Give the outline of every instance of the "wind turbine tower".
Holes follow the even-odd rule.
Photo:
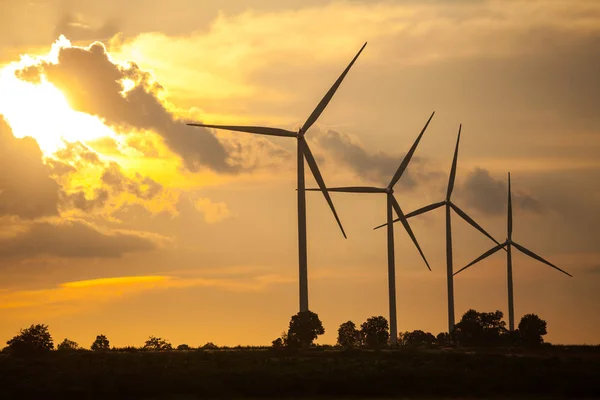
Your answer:
[[[323,194],[345,238],[346,234],[327,190],[322,176],[308,144],[305,139],[305,134],[317,120],[328,104],[352,66],[363,50],[367,43],[365,43],[310,115],[301,128],[296,132],[278,128],[251,126],[216,125],[196,123],[187,123],[191,126],[237,131],[263,135],[296,138],[297,142],[297,194],[298,216],[299,280],[299,308],[301,312],[309,310],[308,297],[307,245],[304,161],[306,161],[319,187],[323,189]]]

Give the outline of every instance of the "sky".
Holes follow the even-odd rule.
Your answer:
[[[436,113],[404,175],[396,186],[396,195],[405,212],[444,199],[459,123],[462,128],[454,201],[499,241],[506,238],[507,172],[512,173],[514,240],[571,273],[573,279],[519,253],[513,253],[516,320],[535,312],[548,322],[546,341],[562,344],[600,344],[600,163],[600,3],[591,0],[333,1],[300,0],[148,1],[0,0],[0,321],[0,343],[32,324],[47,323],[56,343],[67,337],[88,348],[98,334],[105,334],[114,346],[140,346],[152,334],[175,344],[268,345],[280,335],[298,309],[298,276],[295,143],[291,140],[185,126],[185,122],[262,125],[297,131],[364,42],[369,42],[322,115],[306,136],[328,186],[387,185],[432,111]],[[344,239],[322,195],[307,192],[309,307],[320,316],[326,332],[317,342],[335,344],[338,325],[351,319],[358,325],[371,316],[388,316],[386,232],[371,228],[386,221],[385,196],[333,193],[333,201],[349,238]],[[403,228],[395,226],[396,276],[399,332],[422,329],[436,334],[447,330],[444,213],[441,209],[409,221],[433,270],[429,272]],[[507,312],[506,261],[502,251],[455,276],[456,320],[469,309]],[[455,215],[453,219],[454,263],[457,270],[494,245]],[[316,186],[306,167],[307,187]]]

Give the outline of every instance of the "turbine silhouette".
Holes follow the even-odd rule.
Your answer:
[[[460,139],[462,124],[459,127],[456,145],[450,173],[446,197],[444,201],[433,203],[405,215],[407,219],[436,209],[445,205],[446,213],[446,250],[447,272],[448,317],[448,333],[452,332],[455,324],[453,277],[453,262],[452,243],[451,220],[451,210],[453,210],[463,219],[497,244],[500,244],[467,214],[451,201],[451,195],[453,191],[455,180]],[[373,229],[378,229],[388,224],[382,224]],[[392,222],[401,221],[397,219]]]
[[[298,132],[294,132],[283,129],[266,127],[217,125],[194,123],[190,123],[186,125],[243,132],[273,136],[297,138],[297,187],[298,221],[299,269],[299,286],[300,312],[309,311],[308,300],[307,248],[305,187],[304,164],[305,159],[319,187],[323,189],[324,196],[331,209],[344,237],[347,237],[336,211],[314,157],[304,137],[309,128],[315,123],[328,104],[352,66],[363,50],[367,43],[366,42],[319,103]]]
[[[549,266],[571,277],[572,275],[551,263],[519,244],[512,240],[512,209],[511,192],[510,173],[508,173],[508,191],[507,224],[507,237],[506,241],[492,248],[455,273],[455,275],[495,253],[502,248],[506,248],[507,252],[507,272],[508,294],[509,318],[509,329],[514,332],[514,307],[513,288],[512,265],[512,260],[511,247],[513,246],[524,254]]]
[[[388,273],[389,295],[390,329],[390,344],[397,345],[397,330],[396,303],[395,276],[394,233],[393,230],[393,209],[395,211],[403,225],[419,252],[430,271],[431,269],[403,212],[393,193],[394,193],[393,187],[401,177],[408,165],[423,135],[435,113],[433,112],[412,146],[402,161],[398,169],[392,178],[388,186],[384,188],[370,187],[358,186],[360,187],[342,187],[332,188],[306,189],[309,191],[324,191],[354,193],[385,193],[387,196],[387,212],[388,228],[387,232],[388,242],[387,246],[388,252]]]

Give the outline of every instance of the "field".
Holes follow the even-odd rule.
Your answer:
[[[25,358],[0,354],[0,379],[2,398],[98,398],[192,399],[197,398],[432,398],[600,398],[600,347],[580,347],[572,348],[554,347],[534,352],[498,350],[389,350],[373,351],[363,350],[347,351],[318,348],[301,351],[262,349],[199,350],[158,352],[142,351],[112,351],[102,352],[80,351],[55,351],[43,356]]]

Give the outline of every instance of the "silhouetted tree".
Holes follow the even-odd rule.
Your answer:
[[[524,344],[530,346],[534,346],[542,344],[543,340],[542,336],[547,334],[547,323],[535,314],[528,314],[523,316],[518,326],[518,330],[522,339]]]
[[[361,339],[363,344],[372,348],[384,346],[388,343],[389,337],[389,328],[388,321],[382,316],[374,316],[367,319],[367,321],[361,324]]]
[[[177,350],[191,350],[190,346],[186,344],[181,344],[177,346]]]
[[[337,344],[343,347],[347,348],[351,348],[360,346],[361,342],[361,338],[360,331],[356,329],[356,325],[351,321],[346,322],[341,324],[338,330],[338,335]]]
[[[452,338],[450,334],[446,332],[440,332],[436,337],[436,343],[440,346],[451,346],[452,344]]]
[[[159,351],[168,350],[172,350],[172,346],[169,342],[162,338],[151,336],[150,336],[148,340],[144,343],[143,349],[148,350]]]
[[[80,346],[74,341],[70,340],[66,338],[57,346],[57,350],[76,350],[80,348]]]
[[[284,345],[284,343],[282,337],[280,337],[272,341],[272,347],[278,349],[282,348]]]
[[[488,313],[484,312],[480,313],[470,308],[463,316],[460,321],[456,326],[453,335],[456,341],[461,344],[468,345],[492,345],[499,344],[503,334],[507,332],[504,321],[502,321],[503,315],[502,311],[490,312]]]
[[[325,331],[321,321],[316,313],[309,311],[300,312],[293,316],[292,315],[287,334],[287,341],[286,345],[290,347],[297,345],[301,347],[309,347],[317,337],[325,333]]]
[[[109,341],[105,335],[101,334],[102,335],[97,335],[96,339],[94,341],[91,346],[91,350],[97,351],[104,350],[108,350],[110,349],[110,345]]]
[[[398,342],[405,346],[411,347],[415,347],[430,346],[435,344],[436,340],[434,336],[429,332],[425,333],[424,331],[420,330],[416,330],[411,332],[405,332],[402,336],[402,341]]]
[[[208,350],[213,350],[218,349],[218,346],[211,342],[208,342],[200,348]]]
[[[40,354],[54,349],[53,340],[48,330],[48,325],[38,324],[25,329],[21,329],[19,334],[7,341],[8,351],[15,354],[29,355]]]

